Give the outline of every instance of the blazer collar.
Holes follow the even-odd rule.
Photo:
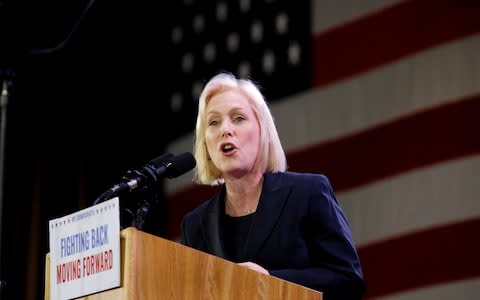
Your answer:
[[[282,212],[285,203],[289,196],[291,188],[289,184],[283,180],[281,174],[269,173],[264,173],[264,180],[257,210],[253,219],[251,228],[246,243],[246,261],[253,260],[265,241],[269,236]],[[202,223],[205,239],[212,254],[225,258],[225,254],[223,248],[223,234],[221,220],[224,210],[224,203],[225,187],[222,187],[221,191],[215,195],[210,203]]]

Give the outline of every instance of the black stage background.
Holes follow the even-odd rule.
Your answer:
[[[171,13],[167,8],[155,9],[152,3],[117,1],[19,1],[2,1],[0,8],[0,36],[2,81],[9,82],[7,120],[2,225],[1,271],[2,287],[2,299],[43,299],[43,272],[45,255],[48,251],[48,220],[68,214],[90,205],[97,196],[120,179],[127,170],[140,167],[149,160],[163,153],[168,141],[190,125],[184,125],[181,116],[172,123],[164,86],[169,84],[169,59],[163,59],[167,51],[162,41],[163,20]],[[160,235],[164,234],[166,213],[162,203],[162,190],[159,186],[157,197],[160,202],[151,212],[156,222],[147,223],[146,230]]]

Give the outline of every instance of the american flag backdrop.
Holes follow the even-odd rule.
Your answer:
[[[171,106],[178,116],[185,116],[185,135],[171,142],[167,152],[178,153],[192,150],[196,100],[206,80],[217,71],[223,70],[254,79],[262,86],[274,116],[287,156],[289,170],[323,173],[329,177],[340,203],[348,217],[359,252],[367,286],[366,299],[478,299],[480,295],[480,2],[475,0],[371,0],[275,1],[211,1],[206,5],[190,0],[181,3],[182,14],[171,27],[172,63],[178,65],[177,78],[171,82]],[[177,238],[179,223],[184,214],[212,194],[214,189],[192,185],[192,172],[167,183],[170,237]]]

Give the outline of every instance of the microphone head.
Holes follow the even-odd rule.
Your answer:
[[[165,153],[151,160],[139,171],[137,173],[141,174],[145,180],[150,183],[156,183],[160,178],[161,174],[166,171],[166,164],[170,162],[174,157],[172,153]]]
[[[167,167],[166,176],[169,178],[174,178],[184,174],[189,171],[193,169],[196,165],[196,162],[194,157],[190,152],[186,152],[176,156],[172,159],[166,163],[166,169]]]
[[[173,154],[169,153],[165,153],[153,159],[148,162],[148,165],[156,169],[162,166],[167,162],[172,160],[174,158]]]

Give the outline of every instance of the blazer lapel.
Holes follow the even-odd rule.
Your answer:
[[[222,187],[220,192],[215,195],[212,200],[202,221],[202,227],[204,238],[206,242],[208,248],[212,254],[220,257],[224,258],[225,256],[222,239],[223,233],[222,229],[220,225],[220,220],[224,207],[223,201],[224,197],[225,189],[226,188]]]
[[[262,191],[259,202],[247,240],[246,245],[246,261],[249,261],[253,260],[265,241],[269,236],[282,212],[284,205],[290,194],[291,188],[289,184],[283,184],[281,175],[272,173],[266,173],[264,176],[264,181]]]

